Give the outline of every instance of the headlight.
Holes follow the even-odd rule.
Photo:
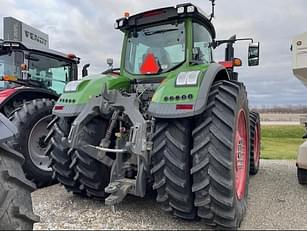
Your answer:
[[[193,86],[197,85],[198,81],[198,77],[200,73],[200,71],[190,71],[188,72],[183,72],[179,73],[176,79],[176,86]]]
[[[73,92],[77,91],[77,89],[79,85],[82,81],[83,80],[79,80],[77,81],[72,81],[67,84],[64,89],[65,92]]]

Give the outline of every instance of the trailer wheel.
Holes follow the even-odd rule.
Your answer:
[[[191,137],[191,125],[189,120],[185,119],[179,120],[157,120],[155,127],[155,133],[153,137],[152,167],[151,172],[154,178],[153,189],[157,191],[157,202],[161,203],[163,210],[171,212],[176,216],[185,219],[194,219],[196,216],[196,210],[193,204],[193,194],[191,190],[191,180],[190,173],[191,159],[190,155]]]
[[[252,175],[256,175],[259,169],[260,161],[260,155],[261,149],[260,151],[261,143],[261,134],[260,121],[260,117],[259,113],[255,112],[250,112],[250,160],[250,174]]]
[[[18,153],[11,149],[6,145],[1,145],[0,148],[0,230],[32,230],[34,223],[39,221],[39,217],[34,214],[32,206],[31,192],[35,189],[35,184],[25,178],[25,176],[21,166],[24,159],[21,154]]]
[[[80,182],[80,188],[85,191],[86,196],[93,198],[98,200],[103,199],[108,196],[104,190],[108,185],[110,181],[110,174],[111,168],[96,160],[91,157],[86,153],[81,150],[76,149],[74,152],[74,157],[73,162],[75,163],[74,168],[76,174],[74,178]],[[80,131],[79,135],[81,138],[84,145],[90,144],[91,145],[98,145],[101,140],[105,135],[108,123],[102,119],[94,118]]]
[[[194,203],[198,210],[198,215],[204,219],[205,223],[220,229],[230,228],[235,229],[239,227],[245,213],[248,192],[249,170],[249,113],[245,88],[243,84],[231,81],[220,81],[213,84],[210,91],[206,110],[195,122],[195,128],[192,133],[194,142],[193,148],[191,152],[193,159],[193,165],[191,169],[191,173],[193,177],[193,183],[192,190],[195,194],[195,199]]]
[[[37,99],[23,103],[23,106],[16,110],[14,114],[9,119],[16,125],[18,132],[14,139],[9,143],[11,147],[20,152],[24,155],[25,161],[23,165],[23,169],[28,179],[36,183],[37,187],[43,187],[55,183],[52,179],[52,170],[49,166],[49,158],[44,154],[48,145],[44,141],[48,133],[47,125],[52,119],[52,109],[54,105],[54,101],[49,99]]]
[[[75,173],[72,164],[72,160],[71,155],[72,151],[63,143],[63,138],[67,138],[74,118],[59,118],[59,117],[54,120],[54,124],[49,134],[48,135],[47,140],[49,140],[49,145],[47,149],[46,154],[50,159],[50,167],[53,169],[54,173],[53,177],[60,182],[64,186],[66,190],[73,193],[82,195],[84,191],[80,190],[80,185],[78,181],[74,180]],[[52,127],[52,124],[48,125]]]
[[[304,185],[306,185],[307,183],[307,171],[306,169],[298,168],[297,167],[297,172],[298,180],[299,184]]]

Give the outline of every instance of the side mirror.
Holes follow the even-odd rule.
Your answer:
[[[82,77],[84,77],[88,75],[88,70],[87,70],[90,65],[91,64],[85,64],[82,69]]]
[[[249,45],[248,52],[248,66],[255,66],[259,65],[259,54],[260,56],[259,49],[260,51],[260,46],[259,42],[257,43],[252,43]]]
[[[113,58],[107,58],[107,64],[108,64],[111,69],[113,65]]]

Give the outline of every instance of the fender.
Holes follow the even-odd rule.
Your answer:
[[[31,87],[26,87],[22,86],[22,87],[11,88],[0,91],[0,112],[2,112],[4,106],[14,101],[23,100],[27,100],[25,101],[41,98],[48,98],[56,100],[59,98],[59,95],[52,91],[47,89]]]
[[[183,118],[195,116],[200,114],[204,112],[206,108],[209,93],[212,85],[214,81],[221,80],[228,80],[230,79],[227,71],[225,67],[217,63],[213,63],[209,65],[207,70],[199,88],[199,93],[197,99],[193,103],[189,103],[189,105],[193,105],[193,110],[180,110],[176,109],[176,103],[170,104],[171,103],[165,104],[161,103],[151,102],[148,111],[153,117],[160,118]]]

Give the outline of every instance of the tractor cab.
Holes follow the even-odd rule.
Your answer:
[[[192,65],[209,64],[213,61],[212,52],[212,42],[215,37],[215,30],[207,15],[194,5],[188,4],[183,4],[175,7],[171,7],[154,10],[134,15],[130,17],[127,12],[124,17],[116,20],[115,27],[125,33],[122,57],[121,74],[134,78],[143,77],[148,75],[163,76],[179,69],[185,69]]]
[[[79,62],[79,58],[74,55],[66,55],[50,49],[36,48],[27,48],[22,42],[8,41],[2,41],[0,43],[0,89],[5,89],[20,86],[27,86],[44,88],[52,90],[59,94],[61,94],[66,83],[77,79],[77,66]]]
[[[242,61],[234,57],[234,49],[233,44],[239,40],[247,40],[251,41],[248,53],[248,66],[255,66],[259,64],[259,43],[254,43],[251,38],[238,39],[234,36],[227,40],[215,40],[216,34],[215,29],[211,21],[214,13],[210,16],[203,12],[201,9],[190,3],[186,3],[172,7],[162,8],[141,13],[131,16],[127,12],[124,17],[116,20],[114,27],[125,33],[125,37],[123,47],[121,69],[121,74],[130,78],[139,78],[151,76],[169,77],[174,73],[185,71],[191,68],[198,70],[205,70],[210,64],[214,62],[212,51],[221,44],[227,44],[225,55],[225,61],[221,62],[227,69],[231,79],[237,79],[237,73],[233,71],[233,67],[241,65]],[[194,81],[198,78],[192,77]]]

